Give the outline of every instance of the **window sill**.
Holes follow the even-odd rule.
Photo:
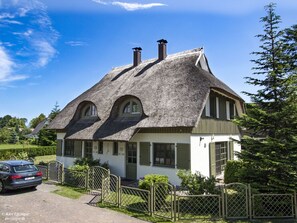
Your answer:
[[[157,167],[166,168],[175,169],[175,166],[171,166],[165,165],[154,164],[153,167]]]

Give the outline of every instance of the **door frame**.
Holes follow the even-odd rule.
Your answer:
[[[129,144],[135,144],[136,146],[135,150],[136,152],[136,156],[135,171],[135,178],[130,180],[136,180],[137,178],[137,171],[138,155],[138,143],[136,142],[128,142],[127,141],[126,146],[125,150],[126,148],[125,164],[125,170],[126,178],[128,179],[130,178],[127,178],[128,174],[127,175],[128,171],[128,167],[127,169],[128,161],[128,152]],[[133,164],[130,166],[134,166]]]

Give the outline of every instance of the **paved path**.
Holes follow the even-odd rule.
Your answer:
[[[27,189],[16,191],[11,191],[4,194],[0,194],[0,223],[14,223],[18,222],[35,223],[96,223],[143,223],[145,222],[123,214],[107,209],[92,206],[87,204],[91,200],[93,196],[89,195],[85,195],[77,200],[70,199],[50,192],[56,189],[56,185],[43,184],[37,187],[37,190]]]

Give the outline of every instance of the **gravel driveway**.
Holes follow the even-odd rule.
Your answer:
[[[43,184],[37,187],[37,190],[27,189],[16,191],[11,191],[4,194],[0,194],[0,223],[7,223],[21,222],[32,223],[81,223],[85,222],[90,223],[112,223],[110,222],[119,223],[138,223],[145,222],[123,214],[110,210],[91,206],[87,204],[94,196],[86,195],[77,200],[70,199],[50,192],[55,190],[57,186],[43,183]]]

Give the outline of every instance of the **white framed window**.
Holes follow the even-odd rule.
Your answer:
[[[231,115],[230,110],[231,112],[230,107],[230,102],[228,101],[226,101],[226,119],[229,120],[230,120]]]
[[[113,142],[113,155],[118,155],[118,142]]]
[[[139,101],[134,99],[128,99],[130,100],[126,100],[122,105],[120,109],[120,115],[123,116],[131,116],[140,115],[142,114],[142,110],[141,105]]]
[[[228,145],[227,147],[228,142],[216,142],[215,145],[215,153],[216,171],[216,175],[219,175],[223,173],[228,159]]]
[[[219,97],[216,97],[216,117],[218,120],[220,116],[219,113],[220,115],[219,101]]]
[[[93,144],[93,142],[91,141],[85,141],[85,145],[84,143],[85,147],[85,157],[91,159],[92,159]]]
[[[171,143],[153,143],[153,162],[154,166],[161,166],[166,167],[175,168],[175,156],[176,158],[175,151],[175,144]]]
[[[131,105],[130,101],[127,103],[126,103],[123,109],[123,114],[127,114],[131,113]]]
[[[103,141],[99,141],[98,144],[98,154],[103,154]]]
[[[206,102],[205,109],[205,115],[208,117],[210,117],[210,101],[209,96]]]
[[[97,116],[97,111],[96,106],[92,104],[89,104],[85,106],[82,111],[82,118],[94,117]]]

